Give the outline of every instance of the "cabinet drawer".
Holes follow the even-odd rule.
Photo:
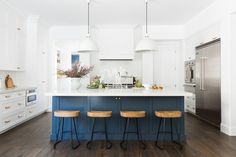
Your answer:
[[[0,96],[0,101],[7,101],[21,97],[25,97],[26,93],[25,91],[18,91],[20,92],[16,92],[3,94]]]
[[[29,118],[39,113],[40,111],[40,107],[36,106],[32,106],[34,107],[30,107],[26,109],[26,117]]]
[[[19,123],[25,119],[25,113],[24,111],[20,111],[16,113],[2,118],[2,123],[1,121],[3,128],[7,129],[5,128],[10,127],[18,123]]]
[[[3,114],[7,113],[12,112],[21,108],[24,108],[25,106],[25,99],[23,98],[20,99],[15,101],[9,102],[4,102],[0,103],[0,109]]]

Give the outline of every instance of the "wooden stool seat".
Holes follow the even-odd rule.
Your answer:
[[[91,112],[87,112],[87,116],[89,117],[96,118],[107,118],[112,117],[112,111],[89,111]]]
[[[155,112],[155,116],[156,116],[160,118],[180,118],[182,115],[183,114],[179,111],[157,111]]]
[[[146,112],[144,111],[121,111],[120,113],[121,117],[128,118],[144,118],[146,116]]]
[[[64,111],[60,110],[62,111],[55,111],[54,114],[55,117],[69,118],[78,117],[80,115],[80,111]]]

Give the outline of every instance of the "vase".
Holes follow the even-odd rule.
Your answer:
[[[81,86],[82,85],[81,82],[81,78],[71,78],[71,89],[74,90],[78,90]]]

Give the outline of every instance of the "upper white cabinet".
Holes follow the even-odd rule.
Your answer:
[[[194,60],[195,58],[195,49],[196,47],[205,43],[209,42],[218,38],[220,38],[220,24],[215,24],[189,37],[185,40],[185,60]]]
[[[25,36],[24,19],[16,12],[12,9],[8,7],[4,4],[0,3],[0,51],[1,49],[0,56],[0,70],[17,71],[19,71],[24,70],[25,42]]]
[[[102,60],[118,60],[122,59],[127,60],[132,60],[134,57],[134,27],[124,26],[110,26],[108,27],[101,27],[98,29],[97,36],[97,40],[99,51],[99,59]]]

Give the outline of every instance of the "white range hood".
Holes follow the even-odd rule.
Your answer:
[[[98,37],[97,41],[99,48],[99,59],[102,60],[133,60],[135,51],[134,48],[134,27],[128,26],[106,26],[98,29]]]

